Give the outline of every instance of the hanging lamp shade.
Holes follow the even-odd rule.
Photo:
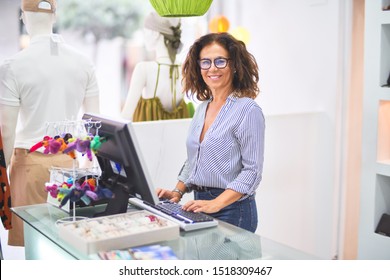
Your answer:
[[[201,16],[205,14],[208,10],[213,0],[150,0],[151,4],[158,14],[163,17],[182,17]]]
[[[250,39],[250,34],[248,30],[245,28],[240,26],[238,27],[237,27],[230,32],[232,36],[233,36],[237,39],[242,41],[247,45],[249,43]]]
[[[226,32],[229,30],[230,24],[228,19],[224,16],[217,16],[213,18],[212,18],[209,23],[209,28],[210,32],[215,33]]]

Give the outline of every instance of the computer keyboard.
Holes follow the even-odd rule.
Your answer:
[[[177,216],[178,219],[183,219],[184,221],[193,222],[204,222],[211,221],[214,219],[213,218],[209,216],[202,213],[196,213],[183,210],[181,205],[168,201],[164,201],[159,204],[155,205],[150,205],[153,207],[169,215],[172,215]]]
[[[216,226],[219,223],[215,219],[203,213],[197,213],[186,211],[182,209],[180,204],[175,203],[168,201],[163,201],[155,205],[132,196],[129,200],[130,203],[141,208],[149,211],[153,213],[175,222],[179,224],[180,228],[186,231],[188,231]]]

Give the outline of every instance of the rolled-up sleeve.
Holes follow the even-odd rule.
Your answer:
[[[262,178],[262,174],[264,157],[264,142],[265,120],[261,108],[257,106],[253,106],[244,119],[237,130],[236,134],[239,144],[242,160],[241,159],[242,167],[241,171],[238,175],[235,180],[228,184],[227,188],[232,189],[238,192],[248,194],[253,193],[259,185]]]

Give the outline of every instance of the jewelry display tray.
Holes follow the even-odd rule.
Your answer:
[[[155,215],[148,211],[143,210],[120,214],[69,222],[58,225],[58,232],[60,237],[69,244],[85,254],[93,254],[102,251],[117,249],[122,249],[144,245],[178,238],[180,234],[180,229],[177,224]]]

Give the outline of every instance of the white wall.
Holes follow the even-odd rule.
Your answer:
[[[330,120],[324,112],[311,112],[309,113],[296,113],[281,115],[272,115],[266,116],[266,143],[263,179],[258,190],[256,200],[258,205],[259,221],[259,227],[257,231],[260,235],[301,250],[321,258],[330,259],[335,255],[336,246],[334,232],[337,226],[337,221],[334,217],[336,213],[334,195],[336,191],[334,184],[333,164],[334,158],[332,147],[329,142],[332,141],[332,125]]]
[[[18,9],[19,5],[19,1],[9,0],[0,0],[0,16],[1,20],[0,27],[0,64],[5,59],[16,53],[19,49],[19,20],[20,14]]]
[[[321,1],[299,0],[290,1],[282,0],[265,0],[255,1],[243,0],[241,9],[243,13],[241,25],[248,28],[252,36],[248,47],[258,60],[260,71],[260,85],[262,92],[258,100],[266,115],[266,141],[264,175],[258,194],[260,221],[260,227],[258,231],[261,235],[323,258],[332,259],[338,254],[338,237],[340,177],[343,171],[341,164],[342,156],[340,152],[343,116],[343,82],[344,44],[348,37],[344,37],[343,4],[336,0]]]

